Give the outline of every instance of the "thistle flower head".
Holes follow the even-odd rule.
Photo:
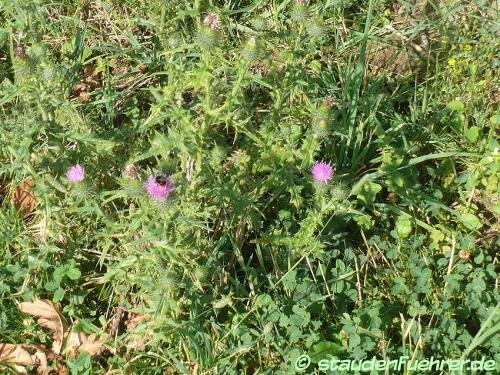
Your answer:
[[[321,161],[323,162],[316,162],[313,166],[311,170],[312,175],[315,181],[318,182],[323,183],[327,183],[332,179],[334,171],[333,167],[330,162],[325,162]]]
[[[331,198],[335,201],[341,201],[346,198],[347,198],[349,194],[346,188],[343,184],[339,183],[335,184],[333,184],[329,190],[330,190],[330,194]]]
[[[324,98],[323,104],[329,109],[333,108],[336,103],[336,102],[333,96],[329,95]]]
[[[168,198],[169,195],[175,191],[174,185],[174,181],[170,178],[168,178],[162,175],[157,175],[155,176],[150,176],[144,186],[147,191],[151,197],[157,200],[162,201]]]
[[[262,62],[257,62],[252,65],[252,70],[254,74],[260,74],[264,76],[268,76],[270,74],[271,70],[269,67],[269,66]]]
[[[307,29],[309,33],[312,37],[321,37],[325,33],[325,29],[321,20],[313,20],[315,21],[310,21],[307,26]]]
[[[326,120],[322,119],[318,120],[320,121],[315,121],[313,124],[313,131],[315,136],[319,138],[323,138],[327,137],[330,133],[330,128]]]
[[[133,164],[127,164],[124,168],[122,174],[126,177],[135,180],[140,180],[141,178],[140,172],[141,173],[140,169],[137,165]]]
[[[21,45],[17,45],[14,50],[14,56],[18,59],[24,59],[26,56],[26,51],[25,47]]]
[[[311,114],[311,118],[312,128],[314,133],[316,137],[322,138],[327,137],[330,133],[330,120],[328,110],[325,106],[319,106],[321,107],[314,108]]]
[[[263,51],[259,42],[254,36],[251,36],[247,41],[242,51],[242,54],[243,58],[249,61],[254,61],[254,62],[262,58],[264,54],[264,51]]]
[[[176,48],[180,45],[180,41],[178,37],[174,36],[170,36],[167,41],[168,46],[171,48]]]
[[[84,180],[85,176],[85,171],[83,167],[78,164],[77,164],[73,166],[67,171],[67,178],[69,182],[74,183],[80,182]]]
[[[197,43],[198,44],[202,47],[205,48],[213,48],[217,46],[218,42],[218,35],[214,30],[209,27],[202,27],[198,32],[195,39]]]
[[[203,22],[205,26],[209,27],[212,30],[219,30],[221,27],[221,22],[220,17],[218,14],[214,13],[209,13],[205,18]]]
[[[161,279],[161,283],[163,287],[170,289],[170,291],[174,292],[178,287],[179,283],[181,282],[182,276],[173,270],[168,270],[162,275]]]
[[[221,145],[216,145],[213,149],[211,155],[212,161],[213,159],[214,164],[219,165],[227,158],[227,152],[224,147],[220,146]]]
[[[251,22],[252,26],[258,31],[262,31],[268,28],[268,23],[267,19],[261,16],[256,16]]]
[[[209,272],[206,266],[201,265],[194,269],[193,275],[200,281],[204,281],[206,279]]]
[[[297,2],[293,7],[290,14],[290,18],[294,21],[298,23],[304,22],[308,18],[309,12],[307,7],[305,3]]]

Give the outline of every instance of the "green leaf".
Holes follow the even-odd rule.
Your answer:
[[[290,343],[294,344],[297,343],[300,339],[302,335],[302,330],[298,327],[294,325],[287,327],[287,331],[289,332],[289,339]]]
[[[396,223],[396,229],[397,233],[400,238],[405,238],[409,237],[413,230],[411,221],[406,217],[400,217]]]
[[[368,215],[362,215],[354,217],[354,219],[356,222],[360,227],[361,228],[367,230],[371,229],[373,227],[374,223],[370,216]]]
[[[227,306],[232,305],[232,300],[230,296],[225,296],[227,297],[224,297],[220,300],[216,302],[213,303],[213,307],[216,309],[221,309]]]
[[[479,128],[476,126],[472,126],[464,132],[467,139],[471,142],[476,142],[479,136]]]
[[[257,304],[260,306],[268,306],[272,301],[272,299],[270,295],[266,294],[261,294],[263,295],[259,295],[257,299]]]
[[[349,349],[351,350],[356,347],[361,343],[361,338],[358,334],[354,333],[349,336]]]
[[[399,169],[403,169],[409,166],[413,166],[430,160],[446,158],[455,157],[469,157],[480,158],[484,155],[478,153],[456,152],[440,152],[442,153],[429,154],[413,158],[409,160],[408,164],[398,168]],[[353,186],[351,190],[351,194],[357,194],[361,188],[363,186],[369,181],[375,180],[381,177],[388,175],[390,173],[387,171],[377,171],[365,175]],[[491,145],[487,146],[492,150],[496,147],[498,147],[493,138],[490,141]]]
[[[296,285],[296,280],[297,271],[295,270],[290,270],[283,278],[283,285],[287,290],[292,291],[295,289]]]
[[[431,230],[430,237],[433,243],[438,243],[444,240],[445,239],[445,235],[440,231],[436,229],[432,231]]]
[[[470,289],[477,293],[481,293],[486,289],[486,285],[483,279],[479,277],[475,277],[477,278],[474,278],[470,285]]]
[[[462,222],[465,226],[466,227],[471,230],[476,230],[480,229],[483,225],[478,217],[473,214],[469,213],[463,213],[460,217],[460,218]]]
[[[59,282],[62,281],[63,278],[66,272],[66,267],[62,266],[61,266],[59,267],[58,267],[54,270],[53,275],[54,280]]]
[[[500,202],[496,202],[491,205],[491,209],[489,210],[495,214],[500,216]]]
[[[310,319],[310,314],[303,308],[298,305],[294,305],[291,310],[295,313],[290,316],[290,323],[298,327],[307,325],[309,323]]]
[[[457,100],[454,100],[447,104],[447,108],[453,111],[464,111],[465,109],[465,107],[463,103]]]
[[[333,356],[337,356],[340,352],[344,351],[343,347],[336,343],[329,341],[323,341],[315,345],[313,345],[312,350],[309,354],[312,363],[318,363],[320,360],[328,358],[329,355]]]
[[[59,302],[64,298],[65,290],[59,287],[55,292],[53,296],[53,301],[55,302]]]
[[[77,268],[71,267],[67,270],[66,274],[70,280],[76,280],[80,278],[81,274],[80,270]]]
[[[283,316],[280,312],[275,306],[274,309],[269,309],[268,313],[266,315],[266,320],[274,323],[278,321]]]
[[[50,281],[45,284],[45,287],[47,291],[54,291],[60,287],[60,282],[57,280],[52,280],[54,281]]]
[[[373,203],[375,200],[376,195],[382,190],[382,186],[378,184],[370,181],[367,181],[362,187],[360,191],[357,195],[357,198],[361,200],[365,205],[369,205]]]

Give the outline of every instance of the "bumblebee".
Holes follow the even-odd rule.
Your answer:
[[[168,181],[167,176],[163,175],[157,175],[155,178],[156,183],[163,187],[164,186],[166,186]]]

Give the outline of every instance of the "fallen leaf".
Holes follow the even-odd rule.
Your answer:
[[[10,182],[4,181],[5,182],[0,182],[0,198],[3,198],[9,186]]]
[[[144,334],[146,335],[140,334],[142,335],[135,334],[129,335],[127,340],[127,344],[126,345],[127,351],[144,351],[146,346],[146,341],[149,337],[148,333]]]
[[[80,101],[86,103],[90,102],[91,98],[91,96],[89,92],[83,91],[81,93],[80,91],[79,97]]]
[[[37,374],[48,374],[50,371],[47,361],[47,357],[44,351],[45,349],[42,347],[34,345],[16,344],[5,344],[0,343],[0,363],[9,363],[15,365],[16,370],[19,373],[27,373],[27,372],[24,366],[32,365],[37,367]],[[34,351],[32,355],[27,349]]]
[[[57,375],[69,375],[69,371],[67,367],[62,363],[61,362],[57,362]]]
[[[142,323],[149,320],[151,316],[147,315],[142,315],[134,312],[130,312],[129,311],[127,321],[126,319],[125,324],[126,326],[128,331],[132,331],[133,330]]]
[[[122,306],[118,306],[110,322],[109,336],[112,337],[116,336],[118,333],[120,324],[122,317],[124,314],[124,310]]]
[[[48,375],[51,373],[51,369],[48,365],[47,358],[44,352],[40,351],[36,351],[35,355],[40,362],[40,364],[37,368],[37,373],[41,375]]]
[[[64,353],[68,355],[72,358],[76,357],[76,352],[79,347],[85,343],[88,339],[87,335],[83,332],[77,332],[73,330],[68,334],[65,345],[64,352]]]
[[[19,184],[12,194],[11,198],[11,202],[14,207],[19,210],[22,211],[24,216],[26,216],[33,212],[36,206],[36,198],[35,194],[32,190],[33,186],[33,182],[30,180],[25,180]]]
[[[67,333],[67,324],[63,316],[60,311],[60,304],[55,304],[49,300],[35,300],[32,302],[26,302],[20,303],[20,309],[24,312],[38,318],[38,323],[43,327],[50,329],[53,333],[53,340],[52,349],[55,354],[60,354],[64,338]]]
[[[14,344],[0,343],[0,363],[10,363],[23,366],[32,365],[40,365],[39,360],[36,356],[31,354],[26,350],[25,345],[19,344]]]
[[[88,353],[88,354],[92,356],[98,354],[103,351],[104,348],[103,348],[106,337],[98,337],[97,334],[91,334],[87,339],[78,349],[80,351],[84,351]]]
[[[96,64],[88,64],[83,67],[83,74],[79,83],[75,84],[72,89],[72,94],[75,96],[79,96],[81,101],[87,101],[92,91],[102,86],[102,72],[98,71]],[[81,95],[83,92],[83,96]]]
[[[28,374],[28,373],[25,367],[24,366],[14,365],[14,367],[18,374]]]

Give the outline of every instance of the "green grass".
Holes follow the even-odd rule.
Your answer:
[[[307,2],[255,0],[140,1],[24,0],[0,3],[0,344],[30,344],[31,355],[45,349],[50,369],[66,369],[72,374],[293,374],[298,356],[308,353],[312,362],[306,373],[320,373],[318,361],[333,355],[343,360],[412,358],[495,360],[499,366],[498,249],[500,245],[500,177],[498,91],[498,4],[494,1],[386,1],[320,0]],[[56,302],[66,322],[61,353],[50,353],[55,334],[21,311],[19,303],[38,299]],[[148,176],[165,172],[175,181],[176,192],[161,204],[150,197],[143,187]],[[76,331],[101,339],[100,350],[87,353],[69,348]],[[314,183],[310,167],[322,159],[335,165],[335,177],[327,184]],[[78,163],[86,169],[85,181],[72,184],[66,180],[67,169]],[[0,354],[0,372],[15,373],[15,363]],[[212,29],[204,23],[208,14],[218,14],[220,24]],[[18,363],[34,373],[44,366]],[[420,374],[407,365],[400,373]],[[459,373],[446,367],[441,373]]]

